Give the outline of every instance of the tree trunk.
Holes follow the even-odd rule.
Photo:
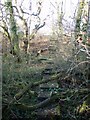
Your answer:
[[[89,45],[90,43],[90,2],[89,0],[88,7],[88,26],[87,30],[88,40]]]
[[[7,5],[7,9],[9,13],[10,17],[9,19],[10,27],[11,41],[11,52],[14,56],[15,55],[19,56],[19,44],[17,32],[16,22],[14,17],[14,13],[12,4],[12,0],[7,0],[6,5]]]
[[[80,0],[80,2],[78,8],[76,19],[75,32],[75,37],[77,40],[78,35],[80,32],[80,27],[82,14],[85,3],[85,0]]]

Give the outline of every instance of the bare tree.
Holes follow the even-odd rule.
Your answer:
[[[17,4],[17,0],[13,6],[12,0],[10,1],[8,1],[4,4],[0,3],[1,6],[0,11],[1,11],[0,22],[1,22],[0,27],[1,27],[3,31],[0,32],[2,32],[6,35],[9,40],[11,44],[12,48],[11,48],[15,54],[16,54],[15,52],[19,50],[19,44],[18,35],[19,37],[18,30],[18,25],[21,30],[22,30],[24,34],[23,35],[24,48],[23,48],[26,54],[28,50],[29,40],[35,39],[34,38],[35,36],[39,30],[40,29],[45,26],[45,22],[43,19],[43,23],[40,17],[40,15],[42,7],[42,1],[38,1],[37,4],[37,9],[36,13],[34,12],[32,12],[32,1],[30,1],[29,10],[30,11],[26,11],[23,7],[23,2],[25,1],[21,1],[21,4],[19,5]],[[30,29],[32,29],[31,27],[33,19],[33,18],[35,19],[34,26],[33,30]],[[18,22],[19,19],[20,21],[24,23],[23,24],[24,27],[20,26]],[[9,11],[4,11],[7,9]]]

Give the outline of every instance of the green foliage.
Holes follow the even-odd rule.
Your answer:
[[[8,1],[6,2],[5,3],[5,4],[7,11],[9,7],[10,9],[10,7],[12,4],[12,3]]]
[[[84,23],[82,26],[82,30],[83,32],[87,32],[87,23]]]

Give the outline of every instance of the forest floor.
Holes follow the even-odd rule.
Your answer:
[[[87,89],[89,88],[88,79],[85,72],[86,70],[87,72],[87,68],[83,71],[82,72],[84,65],[78,66],[77,64],[79,63],[74,63],[75,58],[74,60],[71,56],[71,51],[70,51],[70,55],[68,54],[67,56],[66,52],[68,53],[69,51],[67,51],[68,47],[67,45],[64,45],[64,47],[60,54],[59,53],[54,51],[54,53],[49,50],[51,49],[48,49],[37,56],[36,56],[35,52],[36,53],[41,49],[46,48],[49,46],[49,42],[46,41],[42,42],[38,41],[40,42],[35,45],[33,42],[31,49],[33,54],[29,54],[27,55],[22,53],[21,56],[22,59],[21,63],[17,63],[16,60],[17,58],[12,55],[8,54],[7,56],[3,55],[2,63],[2,79],[3,79],[2,83],[3,93],[2,91],[3,98],[2,96],[3,108],[3,119],[6,119],[5,114],[7,117],[7,119],[17,118],[24,118],[26,117],[32,119],[30,120],[41,119],[57,120],[57,116],[62,120],[68,120],[66,119],[73,120],[89,120],[88,117],[90,117],[89,114],[90,113],[89,106],[90,104],[85,102],[87,99],[88,95],[90,95],[90,91]],[[10,106],[11,100],[12,102],[16,95],[19,95],[19,92],[25,90],[29,84],[37,85],[38,86],[29,89],[19,100],[15,99],[17,100]],[[28,106],[36,107],[32,112],[31,108],[29,111],[27,108]],[[38,85],[38,82],[42,81],[44,80],[49,81],[42,84],[41,83]],[[21,109],[14,105],[16,104],[22,104],[22,105]],[[27,106],[24,111],[23,107],[23,103]],[[57,77],[59,73],[60,75],[61,76]],[[40,106],[42,107],[37,107],[35,106]],[[32,51],[36,49],[36,51]],[[7,106],[8,104],[8,108],[7,110]],[[38,45],[40,44],[41,46]]]

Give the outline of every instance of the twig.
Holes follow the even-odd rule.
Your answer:
[[[67,76],[66,75],[64,79],[67,79],[70,75],[72,71],[73,70],[82,64],[89,63],[90,65],[90,61],[83,61],[79,63],[78,64],[71,68],[69,74]]]

